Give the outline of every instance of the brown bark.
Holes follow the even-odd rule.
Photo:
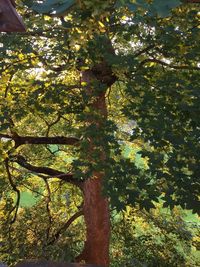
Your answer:
[[[82,182],[77,180],[73,178],[73,174],[69,173],[65,173],[51,168],[42,166],[43,167],[33,165],[28,162],[27,161],[23,156],[19,155],[12,158],[12,162],[16,162],[17,163],[22,167],[32,172],[34,172],[40,174],[44,174],[48,176],[43,177],[47,179],[50,178],[58,178],[64,181],[72,184],[78,186],[81,190],[82,188]]]
[[[4,138],[13,140],[15,143],[15,148],[25,144],[27,145],[32,144],[57,144],[74,145],[78,145],[79,139],[75,137],[56,136],[54,137],[45,137],[27,136],[20,136],[16,134],[15,135],[1,134],[0,133],[0,138]]]
[[[110,232],[110,216],[108,199],[102,195],[102,181],[104,177],[104,171],[102,170],[98,172],[96,170],[89,179],[85,181],[83,186],[84,202],[83,209],[86,226],[86,237],[85,246],[83,252],[78,256],[76,260],[80,262],[82,260],[90,264],[96,264],[105,267],[109,267],[109,254]],[[98,76],[91,70],[85,71],[82,75],[82,81],[87,82],[87,91],[93,101],[90,105],[95,114],[99,114],[98,118],[94,116],[94,118],[90,117],[86,123],[87,125],[96,123],[97,131],[102,127],[102,123],[107,119],[107,110],[105,96],[106,91],[106,87],[108,87],[116,80],[109,68],[105,75],[105,63],[102,64],[104,71],[100,71],[99,64],[98,67],[99,71]],[[92,87],[95,80],[99,81],[105,85],[105,89],[97,93]],[[91,163],[93,161],[92,154],[95,149],[94,142],[91,137],[90,142],[90,148],[88,152],[88,159]],[[97,147],[100,151],[100,161],[106,161],[106,156],[103,147]],[[106,82],[104,83],[105,79],[106,75]]]
[[[100,174],[96,173],[93,177],[87,180],[84,184],[84,205],[83,209],[86,226],[86,238],[84,250],[81,254],[77,259],[79,261],[83,260],[87,263],[93,264],[97,264],[105,267],[109,266],[109,252],[110,232],[110,228],[109,207],[108,200],[102,196],[102,178]]]

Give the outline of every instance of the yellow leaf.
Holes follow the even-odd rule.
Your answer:
[[[84,71],[84,70],[88,70],[90,68],[87,66],[81,66],[81,68],[80,69]]]
[[[81,82],[82,87],[83,86],[87,86],[87,82]]]
[[[24,56],[21,52],[19,55],[18,53],[18,57],[20,60],[24,59]]]
[[[78,28],[76,26],[76,30],[78,33],[82,33],[82,31]]]
[[[105,25],[100,21],[98,21],[99,25],[103,28],[105,28]]]
[[[74,45],[76,51],[79,51],[81,47],[80,45],[76,44],[75,43],[75,47]]]
[[[156,63],[154,62],[150,62],[149,65],[149,67],[152,67],[156,65]]]
[[[100,32],[104,33],[105,32],[106,32],[105,28],[100,28]]]

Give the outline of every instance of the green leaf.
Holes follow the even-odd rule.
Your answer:
[[[9,123],[5,123],[0,125],[0,129],[1,131],[6,130],[10,127],[10,124]]]

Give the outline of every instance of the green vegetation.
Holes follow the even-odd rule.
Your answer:
[[[0,260],[12,266],[21,259],[42,258],[63,261],[75,261],[100,264],[104,267],[138,266],[159,267],[187,267],[198,266],[200,260],[199,249],[199,231],[198,216],[199,210],[200,138],[200,45],[200,24],[199,5],[176,0],[165,1],[157,0],[116,0],[103,1],[95,0],[48,0],[44,1],[20,0],[16,3],[27,28],[25,33],[0,33],[0,78],[0,227]]]

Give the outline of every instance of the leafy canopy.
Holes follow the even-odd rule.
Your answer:
[[[104,191],[111,199],[111,204],[119,210],[124,209],[126,205],[137,205],[148,210],[154,207],[155,201],[163,201],[164,205],[172,208],[176,205],[198,212],[199,208],[199,177],[200,169],[199,147],[199,83],[199,58],[200,54],[199,41],[199,14],[198,5],[185,5],[177,1],[55,1],[35,2],[30,10],[30,1],[22,1],[21,11],[27,26],[28,31],[24,34],[1,34],[1,55],[6,60],[0,61],[1,75],[1,141],[2,167],[1,180],[2,188],[7,187],[5,177],[10,174],[6,171],[5,158],[13,165],[12,172],[17,187],[26,182],[26,178],[33,170],[24,171],[28,164],[58,169],[65,173],[72,173],[76,180],[84,182],[94,171],[105,170]],[[91,107],[86,84],[80,82],[80,72],[95,68],[103,59],[107,62],[116,78],[116,82],[107,90],[108,120],[102,122],[102,128],[97,132],[95,124],[87,125],[88,117],[99,117]],[[80,140],[80,146],[67,148],[57,144],[58,153],[52,151],[48,146],[42,145],[37,147],[28,145],[16,146],[16,136],[62,136],[66,137],[71,136]],[[122,150],[124,144],[132,145],[140,143],[140,154],[149,167],[140,170],[130,158],[124,157]],[[91,162],[87,158],[90,138],[96,140],[96,149],[93,153]],[[105,88],[105,83],[97,83],[93,85],[97,93]],[[107,156],[107,161],[101,161],[99,156],[102,148]],[[115,53],[110,52],[107,40],[111,40]],[[0,195],[5,196],[3,190]],[[129,123],[130,127],[124,130]],[[76,63],[81,59],[81,64]],[[67,162],[68,157],[72,160]]]

